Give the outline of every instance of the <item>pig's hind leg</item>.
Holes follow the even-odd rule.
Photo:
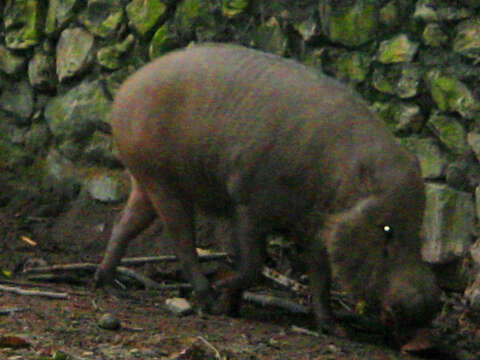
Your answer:
[[[126,205],[122,212],[120,220],[114,225],[111,236],[108,243],[104,258],[97,270],[95,276],[95,286],[98,287],[112,282],[116,266],[119,264],[126,251],[129,242],[143,230],[151,224],[155,217],[155,211],[146,193],[141,185],[131,175],[131,191]]]
[[[163,233],[168,245],[174,252],[181,265],[184,276],[192,286],[197,298],[200,302],[203,308],[209,311],[214,299],[212,290],[208,280],[202,272],[200,266],[197,255],[195,244],[194,209],[193,204],[188,197],[171,185],[158,180],[151,179],[148,184],[148,193],[151,202],[163,224]]]

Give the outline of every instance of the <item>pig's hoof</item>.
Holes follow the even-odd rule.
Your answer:
[[[220,292],[212,305],[210,313],[217,315],[226,315],[234,317],[238,316],[239,310],[240,308],[242,291],[238,290],[226,290],[226,289]]]
[[[333,318],[329,316],[325,316],[325,317],[318,318],[316,319],[317,331],[323,334],[334,335],[336,334],[336,324]]]
[[[112,284],[113,280],[113,276],[108,272],[104,270],[99,268],[95,273],[94,278],[94,288],[98,289],[104,287],[105,285],[109,285]]]

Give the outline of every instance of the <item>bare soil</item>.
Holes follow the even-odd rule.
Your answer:
[[[36,287],[37,290],[67,292],[67,299],[55,300],[42,297],[21,295],[0,291],[0,311],[15,308],[19,311],[0,316],[0,359],[216,359],[426,359],[480,359],[480,342],[479,317],[464,305],[459,295],[450,294],[442,312],[432,326],[433,342],[429,349],[415,353],[402,352],[386,345],[382,334],[346,325],[345,336],[314,335],[296,332],[294,326],[315,330],[312,316],[292,315],[285,311],[244,304],[238,317],[214,316],[196,313],[183,317],[178,317],[167,310],[165,303],[167,298],[183,295],[177,291],[153,291],[130,286],[126,289],[107,292],[92,289],[92,274],[76,274],[76,279]],[[81,194],[75,201],[67,202],[53,194],[42,194],[3,187],[0,211],[0,284],[32,289],[18,284],[22,277],[22,268],[40,263],[57,264],[100,261],[115,217],[121,210],[123,204],[107,205],[92,200]],[[128,256],[149,256],[171,253],[158,237],[159,224],[155,224],[130,245]],[[122,323],[118,330],[107,330],[99,327],[99,320],[105,313],[110,313]],[[210,240],[218,232],[214,229],[200,229],[200,247],[214,249],[219,246]],[[154,276],[160,272],[158,266],[146,265],[136,270]],[[274,291],[271,284],[266,283],[254,290]],[[28,239],[35,241],[36,245],[28,244]]]

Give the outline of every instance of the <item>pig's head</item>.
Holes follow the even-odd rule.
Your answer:
[[[434,275],[421,256],[421,242],[420,235],[425,205],[424,184],[415,166],[411,173],[393,174],[391,183],[386,185],[379,180],[374,179],[365,185],[367,193],[356,197],[347,209],[331,216],[327,221],[323,235],[331,261],[333,275],[351,290],[353,295],[378,311],[380,318],[390,333],[400,342],[407,340],[414,330],[428,325],[440,307],[440,290],[436,283]]]

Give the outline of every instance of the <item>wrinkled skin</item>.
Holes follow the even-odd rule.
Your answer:
[[[424,188],[417,160],[401,148],[379,120],[356,95],[335,80],[315,74],[300,64],[271,55],[237,46],[205,45],[171,53],[147,65],[128,79],[118,92],[111,114],[113,134],[121,159],[131,174],[132,190],[120,220],[114,227],[105,256],[96,274],[96,285],[110,282],[129,241],[158,217],[163,221],[165,233],[198,297],[211,312],[230,312],[236,305],[228,299],[235,298],[259,277],[264,259],[265,236],[273,232],[285,232],[304,248],[310,275],[314,313],[320,328],[329,329],[333,321],[329,301],[329,290],[332,273],[352,289],[353,293],[377,307],[384,323],[397,329],[427,325],[439,307],[439,291],[432,273],[421,260],[419,236],[425,201]],[[201,272],[196,255],[193,212],[194,204],[209,214],[230,218],[233,230],[232,240],[236,261],[236,274],[211,284]]]

